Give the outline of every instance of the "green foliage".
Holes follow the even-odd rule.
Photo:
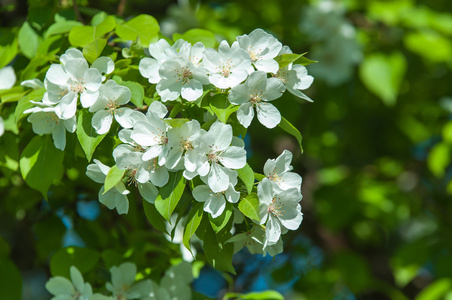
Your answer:
[[[395,52],[390,55],[386,55],[379,53],[372,54],[366,57],[360,68],[360,75],[361,79],[368,89],[381,98],[381,99],[386,105],[391,106],[395,104],[399,91],[400,87],[406,71],[406,61],[404,57],[401,53]]]
[[[120,169],[115,165],[111,167],[107,175],[106,174],[104,189],[104,194],[119,183],[123,178],[126,170],[124,169]]]
[[[85,110],[81,109],[78,114],[76,134],[82,148],[85,153],[87,160],[91,161],[94,152],[96,148],[104,138],[106,134],[101,135],[97,134],[95,130],[91,124],[92,114],[87,111],[89,110]]]
[[[251,194],[254,184],[254,173],[251,167],[247,164],[242,168],[237,170],[239,177],[245,185],[245,186],[247,190],[248,194]]]
[[[63,166],[62,164],[65,153],[55,148],[50,136],[46,135],[47,136],[35,136],[25,148],[21,154],[20,161],[20,168],[22,176],[27,184],[31,187],[41,192],[43,196],[47,199],[47,191],[54,181],[59,179],[61,177],[63,170]]]
[[[75,266],[82,274],[87,272],[91,270],[95,267],[101,256],[98,252],[94,250],[89,248],[71,247],[61,248],[55,252],[52,256],[50,260],[50,271],[53,276],[62,276],[70,279],[70,267]]]
[[[182,176],[182,172],[180,171],[176,173],[171,173],[168,183],[160,189],[159,195],[155,201],[155,207],[164,218],[169,221],[172,213],[176,207],[180,200],[184,192],[186,179]]]
[[[253,193],[245,197],[240,200],[238,208],[243,214],[251,219],[256,221],[260,221],[259,212],[259,200],[257,194]]]
[[[152,16],[146,15],[140,15],[126,22],[122,23],[118,23],[116,29],[116,34],[121,38],[126,40],[130,40],[134,41],[139,37],[143,46],[147,46],[151,43],[156,41],[160,28],[156,20]]]

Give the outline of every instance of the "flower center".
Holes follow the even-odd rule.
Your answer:
[[[117,109],[119,106],[117,102],[118,101],[116,101],[109,99],[108,100],[108,101],[105,107],[110,113],[110,114],[114,115],[112,114],[116,113]]]
[[[272,203],[269,205],[268,210],[271,213],[275,216],[277,217],[281,217],[284,215],[282,214],[286,212],[284,209],[283,211],[284,205],[285,204],[279,203],[276,201],[276,197],[275,196],[272,200]]]
[[[217,162],[221,159],[220,154],[221,156],[221,152],[213,151],[211,151],[207,156],[208,160],[213,163],[219,163]]]
[[[287,84],[288,83],[289,73],[287,69],[282,69],[278,70],[277,74],[272,77],[274,77],[278,78],[280,80],[285,84]]]
[[[57,125],[60,121],[60,120],[56,114],[52,112],[47,112],[46,115],[47,116],[46,121],[46,122],[51,124],[49,124],[50,126]]]
[[[182,84],[189,83],[192,76],[193,75],[189,67],[185,66],[177,70],[177,77],[178,77],[177,81],[182,81]]]
[[[75,93],[82,93],[86,90],[85,85],[86,84],[84,80],[79,78],[79,79],[72,78],[72,82],[73,82],[70,86],[71,91]]]
[[[259,106],[262,101],[264,97],[263,96],[263,92],[261,91],[255,90],[253,89],[251,94],[250,95],[250,101],[253,107],[258,106]]]
[[[248,54],[249,52],[250,57],[253,62],[257,61],[260,57],[260,55],[262,51],[261,49],[255,49],[250,46],[248,49]]]
[[[181,141],[181,151],[188,151],[194,149],[193,145],[192,145],[191,141],[187,140],[183,141]]]
[[[126,173],[128,178],[127,181],[128,185],[134,184],[136,187],[137,185],[138,184],[136,178],[137,169],[127,169],[127,173]]]

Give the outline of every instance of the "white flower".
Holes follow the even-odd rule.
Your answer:
[[[5,89],[9,89],[13,87],[16,81],[16,76],[14,70],[11,66],[7,66],[5,67],[0,69],[0,90]]]
[[[41,103],[34,103],[43,107],[34,107],[24,111],[24,114],[32,113],[27,119],[32,125],[33,131],[37,134],[52,134],[52,138],[57,149],[64,150],[66,143],[66,130],[72,133],[76,131],[76,119],[75,115],[68,119],[63,120],[59,118],[54,107],[50,106],[46,106]]]
[[[262,71],[269,73],[276,73],[279,68],[278,63],[274,59],[279,53],[283,45],[274,37],[270,34],[261,29],[256,29],[248,35],[237,36],[238,45],[243,49],[247,51],[253,63],[257,70]]]
[[[179,50],[179,56],[188,59],[196,68],[202,67],[202,63],[201,61],[203,58],[203,54],[205,50],[205,45],[200,42],[195,43],[193,46],[189,43],[187,42],[183,42]]]
[[[175,127],[168,130],[168,143],[171,148],[168,154],[166,165],[169,169],[175,168],[181,161],[188,173],[184,172],[184,176],[188,179],[192,179],[193,177],[189,175],[196,171],[196,165],[198,154],[198,147],[201,135],[205,131],[201,129],[199,122],[196,120],[192,120],[185,123],[180,127]]]
[[[277,243],[281,235],[281,231],[285,229],[292,230],[296,230],[302,222],[302,216],[300,202],[302,198],[300,191],[294,188],[278,192],[273,190],[271,182],[265,177],[258,186],[257,191],[260,203],[259,208],[261,224],[266,224],[266,244],[271,245]]]
[[[170,147],[168,143],[167,130],[167,124],[161,119],[156,115],[151,112],[147,114],[146,118],[146,122],[142,121],[138,122],[135,124],[131,134],[131,138],[139,145],[143,147],[148,147],[144,153],[142,159],[145,160],[150,160],[154,158],[158,157],[158,165],[163,166],[166,162]]]
[[[209,70],[209,81],[218,88],[224,89],[236,86],[247,78],[249,70],[251,68],[251,60],[248,54],[236,44],[233,44],[231,48],[226,41],[222,41],[219,46],[218,51],[209,48],[204,51],[203,65]]]
[[[292,63],[287,66],[278,70],[274,77],[280,79],[286,87],[289,92],[298,97],[306,100],[310,102],[314,102],[310,98],[299,90],[304,90],[310,87],[314,79],[312,76],[308,75],[307,69],[302,65],[297,64],[293,65]],[[289,54],[293,52],[285,45],[279,54]]]
[[[21,82],[20,85],[24,87],[28,87],[34,89],[39,89],[44,87],[44,85],[42,81],[38,79],[34,78],[36,79],[26,80]]]
[[[222,214],[226,206],[226,200],[231,203],[235,203],[239,200],[240,194],[239,192],[235,191],[234,187],[230,182],[228,187],[225,191],[216,193],[212,191],[208,185],[202,185],[196,186],[193,190],[193,197],[199,202],[204,202],[204,211],[205,211],[211,214],[213,218],[216,218]]]
[[[114,266],[110,268],[111,278],[111,283],[106,283],[106,289],[113,293],[113,297],[116,299],[135,299],[148,296],[153,290],[153,286],[151,280],[144,280],[140,282],[135,283],[135,278],[137,273],[137,269],[135,264],[129,262],[125,262],[118,267]]]
[[[201,68],[196,68],[191,61],[180,57],[173,59],[167,60],[159,67],[159,74],[161,78],[156,87],[156,89],[163,102],[176,99],[180,96],[189,101],[194,101],[201,97],[203,92],[203,84],[208,84],[209,82],[205,71]]]
[[[104,194],[104,185],[102,185],[98,195],[100,202],[105,205],[110,209],[116,208],[119,214],[123,214],[128,212],[129,207],[129,203],[126,195],[130,193],[126,188],[123,182],[119,181],[118,183]],[[88,165],[86,174],[89,178],[98,183],[104,183],[110,168],[99,161],[94,159],[95,164]]]
[[[265,72],[257,71],[252,73],[244,83],[231,89],[228,98],[232,104],[241,105],[237,111],[237,117],[240,123],[247,128],[254,117],[254,106],[256,109],[258,121],[268,128],[273,128],[281,122],[281,116],[277,108],[268,102],[281,97],[281,96],[285,89],[284,84],[279,80],[275,78],[267,78],[267,74]]]
[[[239,169],[244,167],[246,163],[246,151],[244,148],[235,146],[230,146],[233,139],[232,128],[230,125],[219,122],[215,122],[211,127],[208,132],[201,137],[200,151],[203,155],[199,156],[197,172],[202,176],[207,176],[207,181],[209,186],[214,193],[225,191],[229,187],[230,179],[228,173],[230,173],[230,169]]]
[[[172,46],[164,39],[161,39],[157,42],[149,45],[149,52],[153,58],[146,57],[140,60],[139,67],[139,71],[143,77],[148,78],[149,82],[153,84],[157,84],[161,79],[159,74],[159,70],[161,66],[166,60],[175,58],[179,56],[178,50],[184,45],[189,44],[188,42],[181,40],[176,41]]]
[[[90,112],[95,112],[95,113],[92,119],[92,125],[98,134],[104,134],[109,131],[114,117],[121,126],[125,128],[131,128],[133,125],[133,120],[132,118],[133,110],[129,108],[120,106],[128,103],[131,98],[131,93],[128,87],[118,85],[114,80],[110,80],[100,87],[99,92],[100,94],[98,98],[89,109]]]
[[[291,188],[295,188],[301,190],[302,179],[300,175],[294,172],[290,172],[292,169],[291,162],[293,157],[291,152],[285,149],[282,154],[275,159],[268,159],[264,166],[264,173],[266,177],[270,180],[272,184],[274,189],[279,190],[287,190]]]
[[[76,113],[78,95],[80,94],[80,100],[83,107],[89,107],[95,102],[98,97],[98,91],[102,82],[102,76],[96,68],[89,68],[87,61],[78,54],[80,51],[73,49],[69,49],[62,57],[63,64],[52,64],[46,74],[44,84],[47,90],[47,95],[43,96],[53,104],[58,103],[56,107],[56,112],[60,118],[65,119],[71,118]]]
[[[65,278],[60,276],[53,277],[47,281],[45,287],[54,297],[51,298],[51,300],[87,300],[93,295],[92,288],[90,284],[84,282],[82,275],[79,271],[75,266],[70,266],[70,275],[72,282]]]

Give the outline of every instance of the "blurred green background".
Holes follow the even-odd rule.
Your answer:
[[[285,291],[287,299],[452,299],[452,178],[451,155],[452,133],[452,3],[447,0],[419,0],[379,1],[375,0],[317,1],[283,0],[201,1],[121,1],[105,0],[92,1],[82,0],[77,3],[82,14],[91,15],[99,10],[126,17],[146,13],[158,18],[163,34],[170,37],[175,33],[182,33],[192,28],[203,28],[214,32],[219,40],[226,39],[231,42],[239,35],[261,28],[271,33],[295,53],[308,52],[306,56],[319,62],[308,67],[309,74],[315,76],[314,84],[304,92],[316,102],[304,102],[287,93],[274,103],[285,117],[299,129],[303,136],[304,154],[300,153],[293,138],[276,129],[271,131],[256,122],[249,130],[251,155],[250,164],[257,170],[269,158],[275,158],[286,148],[294,153],[294,170],[303,176],[302,205],[305,218],[299,230],[285,239],[285,251],[291,255],[287,262],[268,272],[275,283],[291,282]],[[1,0],[0,26],[4,28],[18,26],[25,20],[30,2]],[[71,7],[71,1],[29,1],[38,6]],[[302,260],[302,267],[294,267]],[[304,242],[299,244],[300,235]]]

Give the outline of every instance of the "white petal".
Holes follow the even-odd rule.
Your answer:
[[[150,181],[155,185],[159,187],[162,187],[167,184],[169,179],[169,175],[168,170],[164,167],[159,167],[153,172],[151,172],[150,177]]]
[[[159,145],[154,145],[149,148],[143,155],[143,158],[141,158],[145,161],[150,160],[157,157],[161,154],[164,149],[164,145],[158,144]]]
[[[112,123],[113,117],[108,110],[100,110],[95,113],[92,119],[92,125],[98,134],[103,134],[107,133],[110,129]]]
[[[243,168],[246,164],[246,150],[243,148],[238,147],[234,146],[230,146],[221,154],[221,158],[220,160],[223,165],[228,168],[235,169],[239,169]]]
[[[216,218],[222,214],[226,206],[226,202],[224,197],[223,194],[219,193],[219,194],[212,195],[211,197],[207,198],[205,203],[204,206],[204,211],[205,211],[211,214],[213,218]]]
[[[237,111],[237,118],[240,124],[246,128],[248,128],[252,121],[254,117],[254,108],[253,108],[251,103],[245,103],[241,105]]]
[[[138,188],[141,195],[146,201],[153,204],[159,193],[157,189],[152,183],[148,182],[148,183],[141,184],[141,183],[138,184]]]
[[[73,117],[75,115],[77,107],[77,101],[78,95],[72,92],[70,92],[62,98],[60,103],[55,107],[55,112],[58,116],[59,118],[64,119],[69,119]]]
[[[281,80],[280,80],[276,78],[268,78],[267,81],[266,91],[263,94],[267,101],[271,101],[281,97],[285,90],[285,87]]]
[[[221,166],[215,163],[213,163],[210,169],[210,171],[208,175],[208,184],[211,189],[214,193],[216,193],[224,191],[228,188],[229,184],[229,178]]]
[[[194,188],[192,192],[194,198],[199,202],[204,202],[211,196],[212,192],[209,186],[205,185],[199,185]]]
[[[266,102],[261,102],[256,108],[257,112],[257,116],[259,120],[262,124],[268,128],[273,128],[277,126],[281,121],[281,115],[277,108],[270,103]]]
[[[98,91],[103,81],[102,76],[97,69],[93,68],[91,68],[85,71],[84,75],[85,85],[84,85],[87,90],[94,92]]]
[[[86,108],[90,107],[95,103],[99,96],[99,92],[92,92],[88,90],[87,90],[81,94],[80,99],[81,103],[84,108]]]
[[[133,116],[133,112],[135,112],[131,109],[126,107],[123,107],[116,110],[115,117],[116,120],[122,127],[127,128],[132,128],[134,122],[132,118]]]
[[[13,87],[16,81],[16,76],[14,70],[11,66],[6,66],[8,67],[1,68],[0,71],[0,90],[5,89],[9,89]]]
[[[98,58],[93,62],[92,67],[93,68],[97,69],[100,73],[105,74],[109,74],[113,72],[115,67],[113,60],[109,57],[103,56]]]
[[[56,148],[62,150],[62,152],[65,148],[66,142],[66,131],[63,122],[59,122],[59,124],[54,127],[52,131],[52,137]]]
[[[265,228],[266,233],[266,237],[269,243],[276,243],[279,239],[281,235],[281,226],[279,221],[277,218],[270,214],[270,216],[266,224],[266,230]]]
[[[182,98],[187,100],[190,101],[194,101],[201,97],[203,93],[203,89],[202,84],[198,81],[194,79],[193,79],[186,83],[187,84],[182,85],[181,94]]]

